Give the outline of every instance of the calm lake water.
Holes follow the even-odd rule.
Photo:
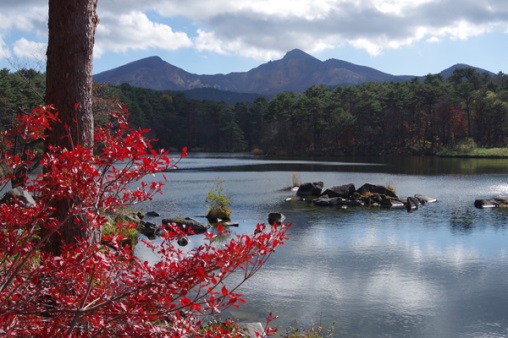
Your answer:
[[[508,194],[508,160],[424,158],[402,158],[336,159],[328,162],[260,160],[245,156],[222,156],[211,154],[198,154],[182,160],[179,170],[166,174],[168,181],[164,194],[139,207],[145,211],[156,210],[162,218],[172,216],[194,217],[205,222],[206,207],[205,196],[219,178],[225,191],[232,201],[232,220],[240,224],[233,231],[251,233],[257,223],[266,223],[268,212],[281,211],[292,226],[288,232],[289,241],[277,250],[258,274],[240,288],[248,303],[229,313],[242,321],[262,321],[270,311],[280,317],[273,324],[283,331],[288,326],[309,327],[311,323],[322,324],[326,329],[335,322],[334,337],[508,337],[508,209],[476,209],[473,204],[475,199]],[[415,212],[407,214],[406,210],[369,209],[364,207],[344,209],[316,207],[304,201],[286,199],[295,195],[285,188],[291,186],[293,173],[303,182],[322,181],[326,187],[351,183],[358,187],[367,183],[393,186],[401,198],[421,194],[436,198],[438,202],[425,205]],[[136,253],[148,261],[157,259],[139,244]],[[194,236],[186,249],[199,244],[199,237]]]

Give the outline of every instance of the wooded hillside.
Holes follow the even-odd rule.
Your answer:
[[[137,126],[150,128],[158,146],[179,148],[186,145],[192,151],[236,152],[257,150],[269,155],[308,156],[365,155],[382,154],[433,154],[443,149],[452,147],[464,140],[473,140],[480,147],[506,147],[508,140],[508,76],[501,74],[494,78],[470,68],[456,69],[448,79],[440,75],[427,75],[423,81],[416,78],[408,82],[365,83],[355,86],[330,88],[323,86],[312,86],[301,94],[290,92],[282,92],[271,98],[260,97],[253,102],[230,104],[212,101],[200,101],[187,98],[183,93],[171,92],[160,92],[123,85],[98,87],[95,92],[98,102],[121,102],[127,106],[131,114],[131,122]],[[31,70],[24,70],[14,73],[4,70],[0,70],[0,117],[4,126],[20,106],[30,108],[42,102],[44,75]]]

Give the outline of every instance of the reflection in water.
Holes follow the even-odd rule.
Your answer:
[[[472,214],[469,209],[453,209],[451,212],[450,224],[452,228],[452,231],[465,232],[470,232],[473,230],[472,227],[474,223],[474,219]]]
[[[257,222],[265,222],[269,212],[280,211],[292,225],[288,234],[290,240],[274,254],[263,269],[240,290],[248,301],[246,305],[229,313],[242,320],[263,320],[269,312],[279,315],[278,325],[283,329],[296,321],[300,323],[318,322],[326,326],[335,321],[335,337],[508,337],[508,271],[508,231],[506,227],[508,211],[499,209],[480,210],[473,207],[474,199],[507,193],[507,160],[466,160],[426,158],[402,158],[374,161],[375,165],[361,165],[366,159],[327,163],[260,162],[250,158],[206,159],[194,158],[188,169],[170,174],[167,194],[144,206],[148,210],[161,210],[162,217],[173,216],[175,212],[182,216],[205,215],[204,197],[219,175],[224,182],[224,188],[232,202],[232,219],[241,226],[233,231],[251,233]],[[324,181],[325,187],[349,183],[359,186],[364,183],[393,185],[401,197],[421,193],[438,199],[437,203],[424,205],[414,213],[399,210],[318,208],[307,202],[285,199],[292,194],[287,190],[294,172],[298,173],[303,182]],[[198,243],[192,238],[186,250]]]
[[[507,159],[469,158],[443,158],[428,156],[417,156],[413,157],[407,156],[353,157],[341,158],[337,162],[337,158],[329,159],[320,158],[314,161],[304,160],[259,159],[248,154],[240,157],[228,156],[221,154],[217,154],[210,158],[197,155],[192,156],[179,164],[180,171],[195,170],[220,172],[235,171],[303,171],[322,172],[331,171],[354,172],[370,172],[421,175],[448,175],[452,174],[463,175],[507,173]]]

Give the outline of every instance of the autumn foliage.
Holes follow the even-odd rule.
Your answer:
[[[108,215],[130,205],[148,200],[162,189],[163,182],[145,184],[141,180],[145,175],[157,173],[178,164],[170,160],[166,152],[153,150],[144,130],[133,130],[128,126],[125,111],[112,114],[107,125],[95,129],[94,150],[76,144],[70,149],[53,146],[41,154],[33,144],[45,139],[45,131],[60,119],[51,106],[34,109],[31,114],[19,116],[14,126],[1,135],[1,162],[4,172],[1,183],[8,187],[10,180],[17,180],[35,198],[32,203],[20,197],[13,197],[0,203],[0,336],[42,336],[89,337],[93,336],[172,337],[225,337],[238,335],[236,327],[228,322],[208,322],[208,315],[218,314],[227,307],[236,306],[245,301],[237,291],[238,286],[224,283],[230,274],[242,274],[240,284],[251,277],[265,262],[277,246],[284,243],[286,227],[258,224],[253,235],[235,235],[226,243],[219,244],[214,240],[226,231],[220,226],[215,234],[206,233],[204,244],[185,254],[175,244],[176,239],[186,235],[175,227],[173,231],[164,230],[162,244],[145,243],[161,258],[157,263],[150,264],[137,258],[130,247],[124,244],[122,235],[101,236],[101,228],[106,224]],[[58,256],[45,248],[50,239],[62,234],[64,221],[79,229],[79,235],[69,240],[63,235]],[[55,200],[68,202],[68,214],[66,220],[54,217]],[[41,173],[27,176],[27,169],[40,160]],[[136,227],[134,223],[119,223],[119,227]],[[258,335],[270,335],[271,328]],[[184,148],[179,159],[187,156]],[[268,321],[275,319],[270,313]]]

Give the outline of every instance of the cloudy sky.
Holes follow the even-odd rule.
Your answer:
[[[371,67],[396,75],[424,75],[438,72],[457,63],[464,63],[496,72],[508,73],[508,1],[503,0],[209,0],[99,0],[98,14],[100,18],[94,52],[94,74],[146,57],[156,55],[170,63],[192,73],[203,74],[227,73],[248,70],[268,61],[282,58],[287,51],[298,48],[322,60],[333,58]],[[24,67],[44,69],[44,59],[47,37],[47,0],[0,0],[0,68],[18,69]]]

